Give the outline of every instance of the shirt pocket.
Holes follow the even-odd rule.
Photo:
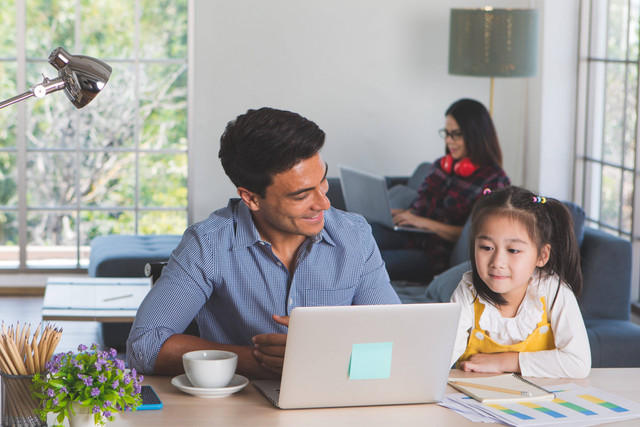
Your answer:
[[[309,307],[324,306],[328,306],[351,305],[355,288],[347,288],[343,289],[323,290],[307,289],[304,293],[304,306]]]

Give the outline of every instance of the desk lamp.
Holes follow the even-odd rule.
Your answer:
[[[107,64],[97,59],[80,55],[71,55],[61,47],[57,47],[50,55],[48,60],[51,65],[58,70],[58,77],[51,80],[45,76],[42,82],[30,88],[28,92],[16,96],[0,103],[0,109],[31,97],[42,98],[46,95],[64,89],[67,96],[76,108],[82,108],[94,99],[97,94],[103,89],[111,74],[112,68]]]
[[[531,9],[496,9],[487,7],[480,9],[451,9],[450,22],[449,55],[448,74],[490,77],[490,112],[493,116],[493,99],[494,77],[527,77],[535,75],[537,68],[538,25],[538,11]]]

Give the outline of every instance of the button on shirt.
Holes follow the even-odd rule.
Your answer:
[[[228,206],[211,214],[208,219],[188,228],[164,269],[160,278],[140,306],[127,343],[127,360],[130,366],[143,373],[152,373],[161,347],[170,336],[182,333],[195,316],[199,327],[201,337],[216,343],[250,345],[253,335],[267,333],[287,333],[287,328],[274,322],[271,314],[289,315],[296,306],[357,305],[374,304],[396,304],[400,302],[389,282],[389,278],[368,224],[361,216],[333,209],[325,210],[325,225],[320,234],[306,239],[298,252],[293,275],[273,253],[270,243],[262,240],[253,222],[250,210],[238,199],[231,199]]]

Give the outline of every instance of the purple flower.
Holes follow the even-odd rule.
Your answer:
[[[111,356],[115,358],[117,355],[117,351],[113,348],[111,348],[109,352],[111,355]]]
[[[117,379],[113,381],[112,385],[111,385],[114,390],[118,388],[119,386],[119,382]]]
[[[92,413],[95,414],[100,412],[100,407],[98,405],[94,405],[92,409]]]
[[[89,348],[85,345],[81,344],[78,347],[78,351],[81,352],[83,352],[87,350]]]
[[[123,361],[119,359],[115,359],[115,365],[119,370],[123,370],[125,369],[125,365],[124,361]]]
[[[129,374],[125,374],[124,379],[123,377],[123,381],[125,384],[129,384],[130,383],[132,378],[131,377]]]
[[[57,397],[53,399],[52,404],[53,406],[57,406],[59,403],[59,401]]]
[[[112,413],[109,411],[104,411],[103,416],[107,418],[108,418],[112,416]]]
[[[98,376],[98,382],[101,383],[102,383],[106,382],[107,378],[102,374]]]
[[[93,387],[91,391],[91,396],[93,397],[97,397],[100,393],[100,389],[96,387]]]
[[[125,390],[124,388],[120,388],[118,392],[118,394],[121,398],[122,397],[125,395]]]
[[[93,384],[93,378],[89,376],[87,376],[83,379],[83,383],[87,386],[92,386]]]
[[[64,387],[61,387],[60,391],[65,394],[69,393],[68,392],[68,390],[66,386],[62,386]]]
[[[109,408],[112,404],[112,402],[108,400],[106,400],[103,405],[102,407],[105,408]]]
[[[50,397],[54,397],[55,395],[55,393],[53,389],[49,388],[48,390],[47,388],[46,394]]]

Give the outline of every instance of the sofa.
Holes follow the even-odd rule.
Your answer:
[[[583,290],[578,300],[588,333],[591,349],[592,367],[640,367],[640,326],[631,321],[631,290],[632,250],[630,242],[596,229],[585,226],[585,215],[583,210],[575,204],[567,202],[566,204],[572,214],[580,247],[583,278]],[[464,272],[470,270],[469,253],[469,222],[468,220],[450,258],[450,269],[436,276],[427,286],[403,282],[391,282],[403,303],[424,303],[447,302],[458,284]],[[390,199],[404,197],[401,202],[406,204],[412,189],[416,190],[426,171],[425,164],[421,164],[411,177],[393,177],[387,179],[390,189]],[[339,192],[340,187],[338,178],[334,178],[330,183],[329,197],[334,207],[344,208],[342,196]],[[333,203],[334,197],[337,203]]]
[[[107,235],[96,237],[91,244],[90,259],[88,271],[90,277],[144,277],[147,263],[166,261],[181,239],[181,235]],[[112,347],[119,351],[124,351],[127,338],[133,323],[127,322],[120,322],[116,323],[101,323],[104,346]]]

